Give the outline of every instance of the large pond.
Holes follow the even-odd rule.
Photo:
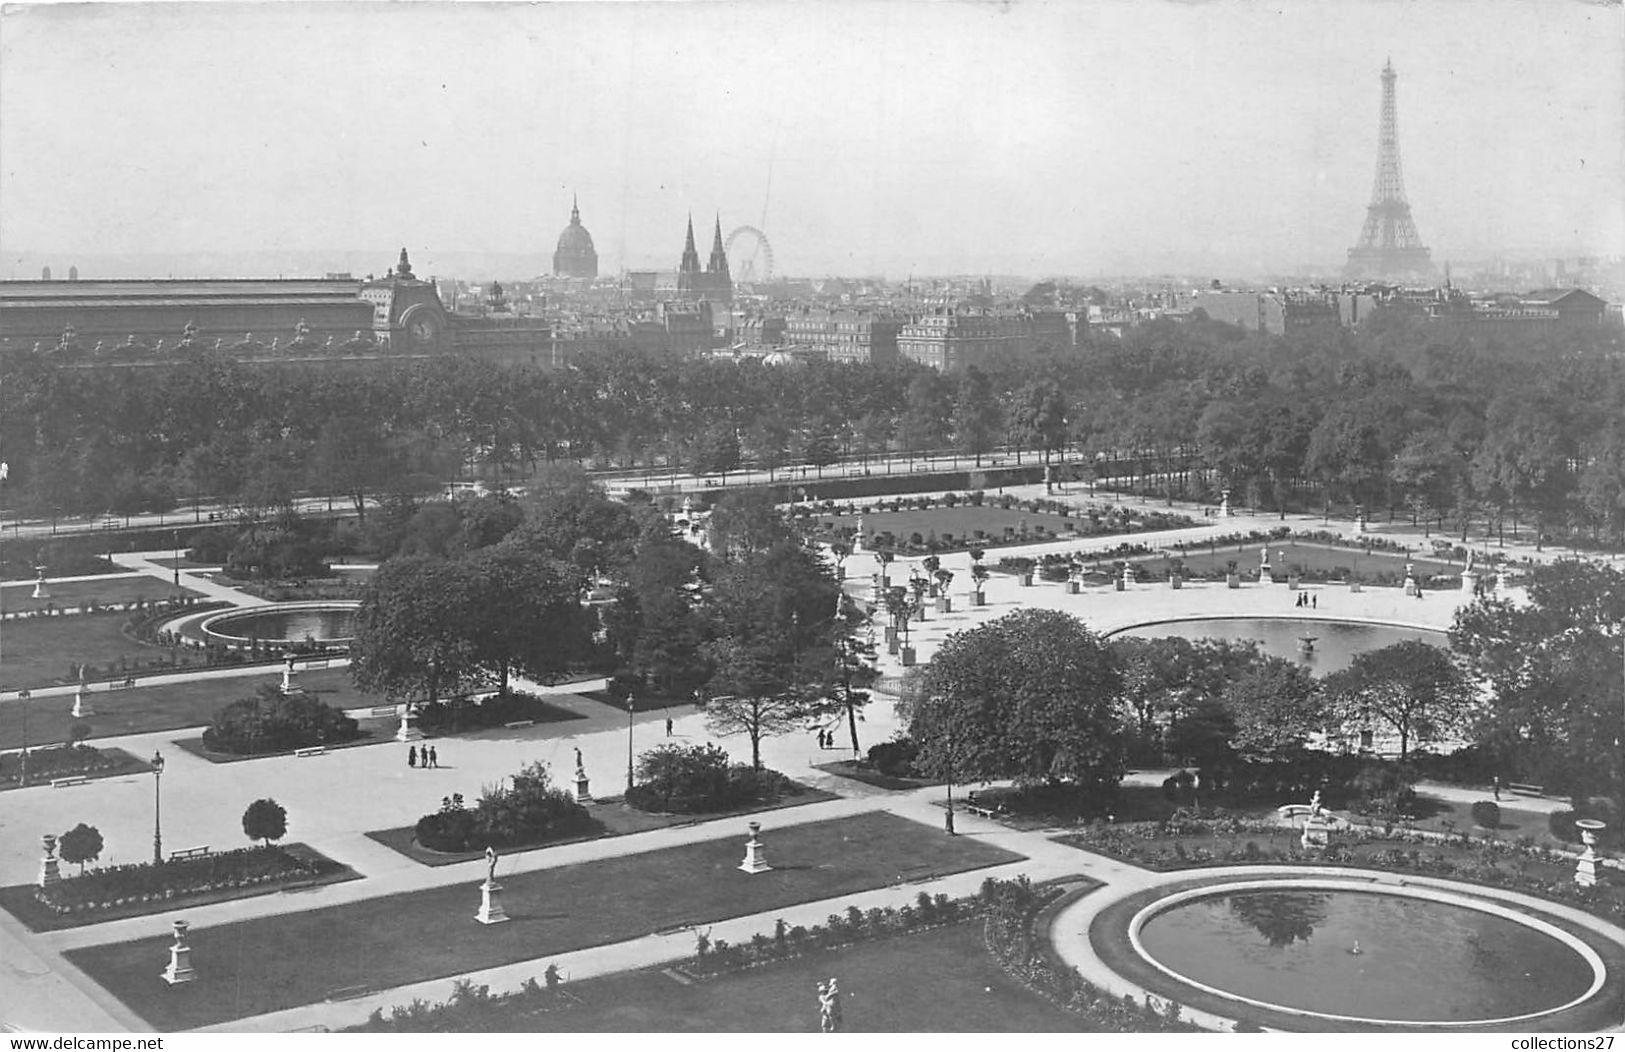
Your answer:
[[[316,642],[337,642],[352,639],[355,633],[356,608],[352,607],[324,607],[318,608],[272,609],[248,611],[240,615],[229,615],[209,620],[206,632],[238,640],[250,640],[298,642],[309,640]]]
[[[1113,635],[1149,638],[1173,636],[1194,640],[1201,639],[1258,640],[1265,654],[1301,662],[1320,676],[1347,667],[1356,654],[1408,640],[1416,640],[1448,649],[1448,636],[1445,632],[1361,623],[1301,620],[1285,618],[1214,618],[1197,620],[1167,622],[1127,629]],[[1302,638],[1314,636],[1311,652],[1303,651]]]
[[[1461,905],[1382,893],[1328,889],[1222,892],[1177,904],[1151,917],[1140,929],[1141,946],[1149,957],[1182,978],[1265,1004],[1356,1019],[1435,1023],[1509,1019],[1562,1007],[1588,993],[1596,977],[1592,964],[1560,939],[1514,920]]]

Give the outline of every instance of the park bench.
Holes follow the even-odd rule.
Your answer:
[[[306,747],[295,750],[295,756],[301,758],[311,757],[325,754],[327,750],[323,745]]]
[[[51,784],[53,788],[63,788],[86,784],[88,781],[88,777],[84,775],[76,775],[52,779]]]
[[[210,848],[206,845],[177,850],[170,852],[170,860],[190,859],[206,856],[210,853]]]
[[[534,726],[535,721],[531,719],[523,719],[509,722],[504,725],[508,729],[520,729]]]
[[[965,802],[963,806],[967,812],[988,819],[994,819],[1005,814],[1007,810],[1002,801],[996,803],[991,807],[971,796]]]
[[[1522,795],[1539,796],[1544,794],[1544,785],[1525,783],[1512,783],[1508,782],[1506,787],[1511,791]]]
[[[122,680],[109,680],[107,689],[112,690],[135,687],[136,680],[132,675]]]
[[[398,705],[373,706],[371,710],[371,715],[375,717],[392,716],[396,715],[398,711]]]

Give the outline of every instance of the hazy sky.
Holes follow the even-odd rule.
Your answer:
[[[679,3],[11,4],[0,17],[0,256],[94,253],[411,249],[425,273],[438,253],[550,253],[576,193],[602,269],[676,266],[688,212],[706,242],[712,224],[764,226],[783,274],[1088,273],[1339,264],[1360,229],[1374,174],[1381,66],[1390,55],[1398,73],[1400,139],[1414,221],[1435,259],[1625,252],[1625,8],[1582,0],[1088,0],[988,3],[857,0]]]

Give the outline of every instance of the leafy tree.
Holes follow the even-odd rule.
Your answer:
[[[869,688],[879,679],[872,625],[861,637],[858,631],[863,628],[866,620],[853,601],[843,593],[836,593],[840,611],[835,628],[834,642],[836,658],[835,699],[845,713],[854,755],[860,755],[857,727],[859,712],[871,699]]]
[[[1326,677],[1321,684],[1330,716],[1343,720],[1345,727],[1378,721],[1400,737],[1400,763],[1406,762],[1411,743],[1423,744],[1442,734],[1460,729],[1475,700],[1473,690],[1446,650],[1415,640],[1407,640],[1376,650],[1357,654],[1349,666]]]
[[[709,727],[718,734],[745,733],[751,741],[753,767],[760,768],[761,739],[803,727],[809,718],[829,710],[828,691],[834,668],[833,640],[835,600],[840,588],[817,555],[793,543],[787,542],[723,566],[716,580],[709,606],[713,637],[703,649],[713,668],[706,706]]]
[[[770,490],[762,489],[749,489],[726,493],[711,511],[708,527],[710,549],[722,558],[748,557],[785,542],[791,534]]]
[[[478,620],[480,575],[469,564],[420,556],[395,558],[384,563],[366,586],[356,620],[356,635],[351,647],[351,678],[360,689],[392,698],[435,700],[445,693],[459,693],[476,685],[483,665],[479,647],[468,628]]]
[[[242,817],[242,825],[245,835],[252,840],[258,840],[267,846],[273,841],[281,839],[287,832],[287,818],[285,809],[273,799],[263,798],[253,801],[245,810]]]
[[[58,841],[59,854],[63,861],[79,865],[82,877],[86,864],[99,858],[104,846],[104,839],[97,828],[84,823],[80,823],[72,829],[62,834]]]
[[[692,451],[690,466],[693,473],[697,475],[718,474],[725,482],[727,473],[738,469],[742,461],[742,451],[737,431],[731,425],[719,424],[707,430]]]
[[[476,551],[463,562],[474,578],[470,590],[475,602],[460,628],[468,634],[474,664],[488,676],[494,675],[500,692],[507,694],[511,673],[517,672],[543,683],[553,682],[584,656],[588,642],[587,618],[580,601],[584,583],[572,567],[557,562],[511,541]]]
[[[1323,729],[1326,721],[1317,686],[1310,674],[1297,664],[1280,658],[1266,657],[1256,666],[1241,674],[1225,688],[1220,700],[1237,727],[1233,743],[1238,754],[1248,761],[1284,761],[1300,758],[1311,735]]]
[[[1477,738],[1493,753],[1505,758],[1520,776],[1568,787],[1578,799],[1604,790],[1617,798],[1625,789],[1625,761],[1621,748],[1620,691],[1622,628],[1625,624],[1625,574],[1611,566],[1565,562],[1535,568],[1527,581],[1527,604],[1504,598],[1483,598],[1458,611],[1451,633],[1452,646],[1467,657],[1473,676],[1488,686],[1489,706],[1478,725]]]
[[[1124,771],[1122,723],[1117,710],[1122,688],[1121,676],[1106,644],[1074,617],[1050,610],[1023,610],[948,637],[926,670],[906,714],[910,737],[921,745],[916,765],[927,773],[963,781],[1011,778],[1022,784],[1066,782],[1084,791],[1115,786]]]

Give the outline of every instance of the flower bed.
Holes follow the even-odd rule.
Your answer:
[[[121,749],[110,748],[104,750],[82,745],[57,745],[45,748],[34,748],[29,751],[27,769],[30,785],[38,785],[53,779],[78,776],[97,777],[147,770],[149,765]],[[19,753],[0,755],[0,787],[17,786],[20,782],[21,767]]]
[[[299,854],[284,846],[254,846],[192,858],[174,859],[157,864],[135,864],[100,868],[35,890],[35,899],[48,911],[61,915],[102,912],[144,903],[182,898],[221,890],[316,879],[342,868],[331,860]]]
[[[1161,872],[1229,864],[1331,865],[1370,868],[1453,879],[1509,889],[1574,906],[1616,924],[1625,924],[1625,880],[1616,873],[1590,889],[1574,883],[1573,862],[1567,855],[1521,838],[1515,841],[1426,833],[1389,827],[1339,830],[1327,849],[1302,849],[1295,829],[1260,819],[1223,817],[1208,820],[1177,816],[1163,822],[1097,823],[1081,831],[1056,838],[1059,842]]]

